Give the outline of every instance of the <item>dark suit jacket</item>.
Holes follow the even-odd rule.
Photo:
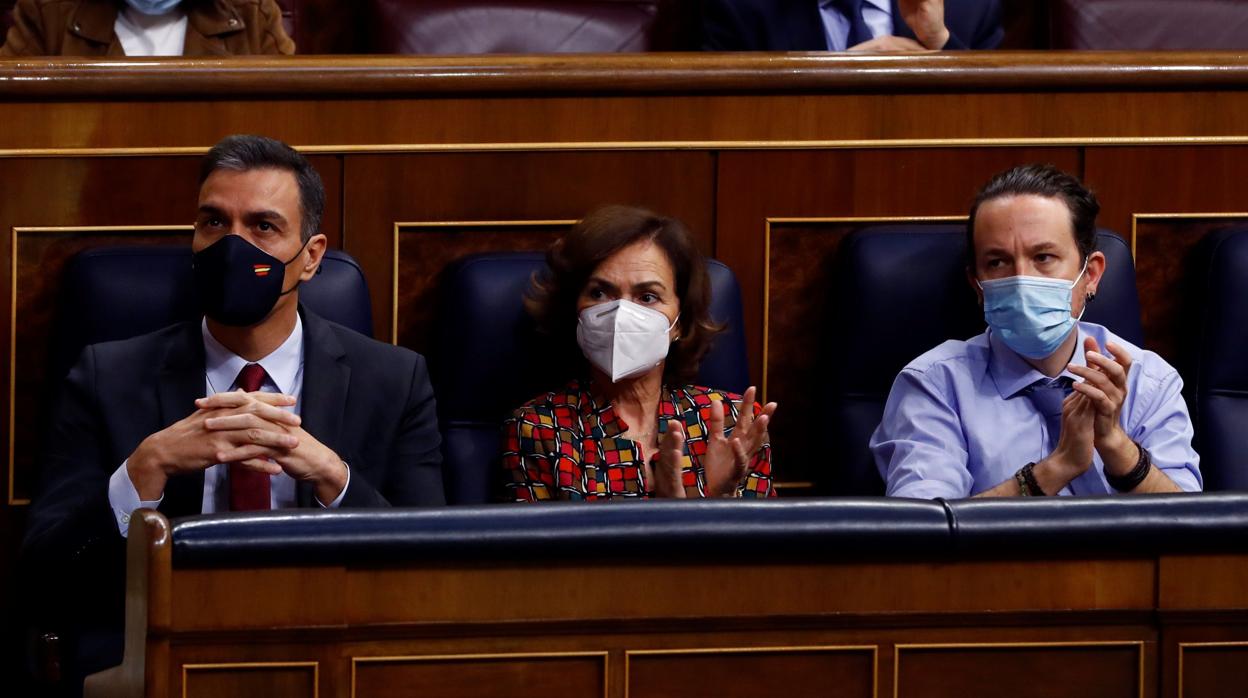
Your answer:
[[[703,49],[715,51],[827,51],[828,46],[818,0],[703,0]],[[992,49],[1000,45],[1003,35],[1000,0],[945,0],[945,23],[951,35],[944,49]],[[896,0],[891,0],[895,35],[913,39],[915,35],[902,19]]]
[[[73,622],[119,623],[125,540],[119,535],[107,495],[109,477],[146,437],[193,413],[195,399],[205,395],[204,350],[199,322],[187,322],[136,338],[88,346],[68,375],[51,424],[48,442],[40,464],[41,486],[32,503],[23,550],[24,566],[54,586],[66,586],[61,592],[81,612],[98,618],[72,617]],[[440,445],[434,398],[423,357],[409,350],[378,342],[301,309],[304,331],[304,372],[301,411],[303,428],[339,455],[351,467],[351,479],[341,507],[375,507],[443,504]],[[171,518],[201,513],[203,472],[169,479],[160,510]],[[312,488],[301,482],[297,491],[300,506],[314,506]]]

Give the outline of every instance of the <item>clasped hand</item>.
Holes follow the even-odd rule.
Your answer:
[[[1128,352],[1116,343],[1108,343],[1106,347],[1112,358],[1103,354],[1095,339],[1088,337],[1083,345],[1088,366],[1070,364],[1067,370],[1084,380],[1072,384],[1073,392],[1064,400],[1060,437],[1053,455],[1067,470],[1068,482],[1086,471],[1091,464],[1095,450],[1111,471],[1129,469],[1138,457],[1138,450],[1121,426],[1121,412],[1128,393],[1128,376],[1132,361]]]
[[[725,435],[725,407],[721,400],[712,401],[706,423],[707,452],[701,457],[705,480],[706,497],[731,496],[748,475],[751,462],[768,440],[768,427],[778,405],[770,401],[756,417],[754,411],[755,387],[746,390],[738,407],[738,418],[730,436]],[[682,498],[686,497],[682,476],[686,435],[682,424],[676,420],[667,420],[665,432],[659,444],[659,461],[655,473],[656,482],[655,495],[661,497]]]
[[[346,484],[346,467],[335,453],[302,429],[300,417],[284,408],[295,405],[295,398],[277,393],[235,391],[215,394],[195,401],[197,410],[189,416],[150,436],[141,443],[129,460],[129,473],[142,499],[150,501],[159,497],[169,476],[202,470],[218,463],[239,463],[246,467],[272,475],[285,472],[298,480],[311,481],[316,487],[318,500],[331,502]]]

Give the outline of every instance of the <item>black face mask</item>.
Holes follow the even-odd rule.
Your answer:
[[[239,236],[230,234],[193,255],[193,268],[194,282],[201,310],[209,318],[224,325],[243,327],[257,324],[270,314],[280,297],[295,290],[299,283],[287,290],[282,289],[285,267],[301,255],[307,242],[291,260],[282,262]]]

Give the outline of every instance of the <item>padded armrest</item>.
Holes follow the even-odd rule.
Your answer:
[[[795,501],[660,501],[604,505],[573,503],[347,511],[283,511],[225,514],[178,519],[172,525],[174,567],[292,564],[335,565],[366,562],[385,563],[515,559],[539,561],[582,560],[594,555],[613,560],[636,558],[684,561],[694,558],[785,559],[862,558],[883,555],[938,555],[949,551],[950,535],[946,512],[940,502],[912,500],[844,499]]]
[[[1007,556],[1014,554],[1025,557],[1051,553],[1090,554],[1157,554],[1214,551],[1241,552],[1248,547],[1248,495],[1168,494],[1131,496],[973,499],[948,502],[956,552],[965,555]]]

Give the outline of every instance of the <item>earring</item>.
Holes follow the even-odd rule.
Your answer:
[[[1086,296],[1086,302],[1089,303],[1094,302],[1096,298],[1096,293],[1092,292],[1094,293],[1088,293]]]

